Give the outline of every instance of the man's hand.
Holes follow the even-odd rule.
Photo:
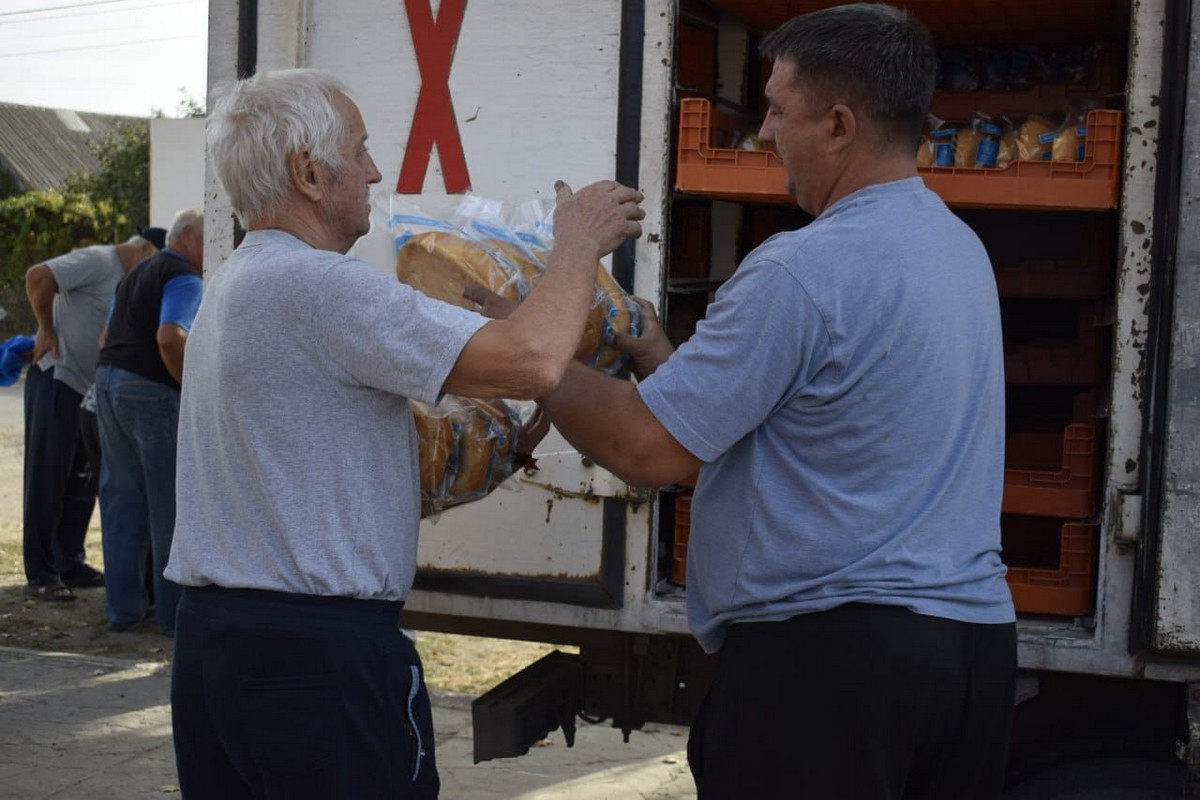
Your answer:
[[[505,319],[519,306],[520,301],[507,298],[493,292],[481,284],[471,284],[464,289],[463,294],[464,298],[480,305],[479,313],[493,319]]]
[[[36,333],[32,354],[30,358],[32,364],[38,364],[46,353],[51,353],[56,361],[59,357],[59,353],[58,340],[53,328],[49,328],[39,327]]]
[[[616,331],[610,338],[612,346],[629,354],[632,358],[632,370],[639,380],[647,377],[652,373],[673,354],[674,348],[659,321],[653,304],[642,298],[632,298],[638,305],[641,311],[642,332],[636,336]]]
[[[645,212],[639,205],[645,197],[641,192],[613,181],[601,181],[588,185],[575,194],[565,182],[559,181],[555,183],[556,203],[554,214],[554,233],[555,241],[594,248],[596,261],[616,249],[629,237],[638,238],[643,233],[640,222],[645,216]]]
[[[524,423],[519,432],[514,448],[514,452],[520,454],[531,454],[548,433],[551,426],[549,417],[538,405],[531,417]]]

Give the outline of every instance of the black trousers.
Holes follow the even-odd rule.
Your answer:
[[[25,425],[23,547],[25,573],[28,581],[43,584],[52,582],[84,561],[84,542],[97,497],[98,475],[90,469],[80,438],[80,404],[83,397],[64,383],[53,379],[53,368],[44,371],[32,364],[26,374],[24,399]]]
[[[401,603],[244,590],[185,587],[178,607],[171,693],[173,733],[180,788],[184,800],[294,800],[301,797],[328,800],[431,800],[438,795],[431,708],[416,650],[398,626]]]
[[[801,615],[782,622],[733,624],[718,655],[712,684],[692,726],[687,752],[700,800],[770,800],[993,800],[1002,792],[1013,716],[1016,673],[1016,625],[978,625],[919,615],[900,607],[852,603],[826,612]]]

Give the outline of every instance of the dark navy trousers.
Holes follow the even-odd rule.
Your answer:
[[[716,661],[712,683],[691,730],[687,753],[700,800],[820,798],[838,800],[999,800],[1003,786],[1013,714],[1017,659],[1015,624],[973,624],[917,614],[899,606],[853,604],[780,621],[731,624]]]
[[[431,800],[439,794],[430,705],[416,648],[398,627],[402,603],[207,587],[185,587],[178,608],[171,694],[174,741],[180,788],[184,800],[261,800],[311,798],[326,800]]]
[[[84,563],[84,540],[96,503],[98,481],[95,471],[90,469],[80,435],[80,404],[83,397],[64,383],[53,378],[53,368],[44,371],[32,364],[27,371],[24,396],[25,426],[23,545],[26,579],[39,584],[53,583],[65,572]]]

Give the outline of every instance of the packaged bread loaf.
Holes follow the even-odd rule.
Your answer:
[[[475,304],[463,297],[463,291],[470,285],[479,284],[504,297],[515,300],[521,299],[527,290],[519,271],[506,267],[506,263],[478,242],[456,234],[442,231],[428,231],[411,236],[397,251],[396,272],[398,279],[431,297],[472,310],[476,308]]]
[[[1030,161],[1049,160],[1053,142],[1058,133],[1059,127],[1058,122],[1048,117],[1040,115],[1032,115],[1020,126],[1017,136],[1017,160]]]
[[[1084,160],[1085,151],[1086,129],[1085,117],[1081,114],[1074,116],[1069,116],[1063,124],[1053,142],[1051,152],[1051,160],[1062,162],[1080,162]]]
[[[1007,118],[1002,118],[1000,141],[996,156],[996,168],[1001,169],[1008,167],[1017,155],[1017,146],[1018,128]]]
[[[448,395],[436,407],[411,401],[417,436],[421,497],[426,512],[436,512],[486,497],[516,470],[515,449],[521,425],[519,414],[513,406],[502,400],[480,400]]]
[[[473,310],[476,305],[462,296],[468,285],[479,284],[506,298],[519,301],[528,295],[544,271],[548,251],[499,239],[476,240],[443,231],[428,231],[411,236],[397,249],[396,274],[401,281],[432,297]],[[610,373],[619,370],[624,360],[624,354],[604,343],[614,332],[637,333],[637,304],[618,285],[601,263],[596,268],[595,294],[575,356],[579,361]]]
[[[973,120],[959,127],[955,140],[954,167],[974,167],[979,146],[982,136],[978,120]]]

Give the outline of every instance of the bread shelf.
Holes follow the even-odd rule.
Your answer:
[[[1079,519],[1095,514],[1099,473],[1096,423],[1070,423],[1060,432],[1012,432],[1007,438],[1002,513]]]
[[[1067,616],[1081,616],[1093,613],[1095,601],[1097,557],[1096,553],[1097,525],[1074,522],[1059,524],[1052,520],[1040,520],[1015,516],[1004,516],[1001,521],[1002,538],[1004,549],[1002,556],[1008,568],[1007,579],[1016,610],[1021,613]],[[1048,560],[1038,553],[1052,555]]]
[[[1105,210],[1117,207],[1120,143],[1124,115],[1119,110],[1095,109],[1087,113],[1084,159],[1080,162],[1015,161],[1003,169],[932,167],[918,169],[927,186],[952,206],[1020,209]],[[786,188],[786,175],[782,160],[770,150],[752,150],[714,146],[719,142],[731,139],[739,127],[733,119],[712,108],[712,104],[704,98],[683,98],[680,102],[680,115],[675,188],[682,193],[741,202],[794,203]]]

